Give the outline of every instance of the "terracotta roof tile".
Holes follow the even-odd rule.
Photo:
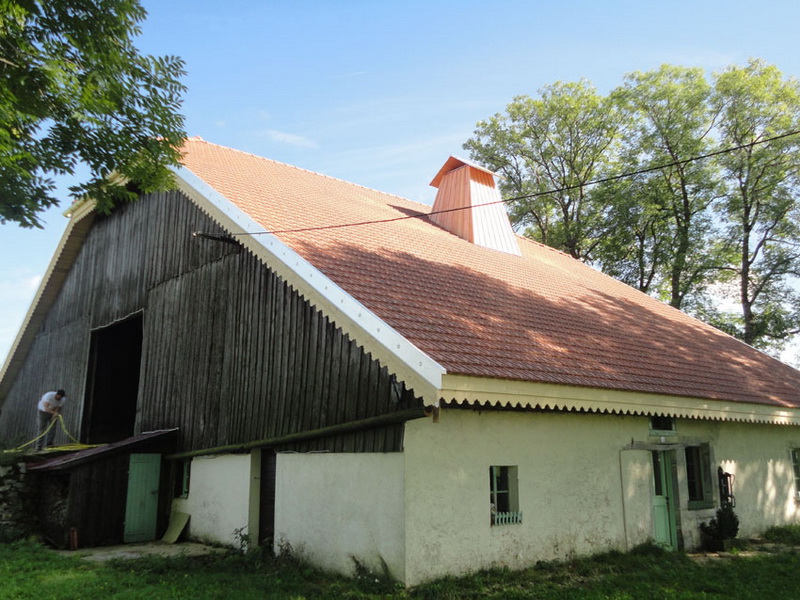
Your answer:
[[[293,230],[373,220],[393,219],[430,211],[428,206],[322,175],[199,140],[189,140],[185,148],[184,165],[257,221],[452,373],[767,404],[800,407],[800,372],[551,248],[519,237],[521,257],[476,246],[451,234],[424,217],[354,227],[300,232]]]

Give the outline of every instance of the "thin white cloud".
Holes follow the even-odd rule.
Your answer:
[[[21,301],[30,301],[42,280],[42,275],[38,274],[37,275],[29,276],[0,282],[0,301],[12,301],[16,302]]]
[[[19,330],[37,289],[42,279],[41,275],[6,278],[0,282],[0,312],[3,316],[0,326],[0,366],[4,363],[7,355]]]
[[[369,72],[365,70],[359,70],[361,71],[356,71],[334,75],[330,80],[338,80],[364,76]]]
[[[316,143],[308,138],[300,135],[278,131],[279,130],[266,130],[263,133],[267,138],[280,143],[296,147],[303,148],[314,149],[318,147]]]
[[[26,279],[22,281],[23,286],[27,288],[28,290],[32,291],[36,290],[39,286],[43,278],[43,275],[36,275]]]
[[[451,154],[466,156],[466,152],[461,149],[461,145],[467,137],[467,132],[448,133],[435,136],[421,137],[394,144],[379,144],[347,149],[331,156],[327,156],[311,167],[314,170],[365,186],[424,203],[430,205],[437,191],[428,185],[430,181]]]

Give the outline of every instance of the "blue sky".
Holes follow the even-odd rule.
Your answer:
[[[800,5],[796,0],[659,2],[595,0],[577,1],[449,1],[339,0],[335,1],[143,0],[149,14],[138,44],[144,53],[180,55],[186,62],[188,90],[184,106],[188,134],[429,204],[436,193],[428,184],[450,154],[465,154],[461,147],[478,121],[502,111],[516,94],[534,95],[543,85],[586,78],[605,93],[621,83],[626,72],[651,70],[664,63],[701,67],[711,72],[758,57],[776,65],[787,76],[800,77],[800,45],[797,41]],[[6,356],[66,224],[60,208],[44,214],[45,230],[28,230],[7,224],[0,228],[0,362]]]

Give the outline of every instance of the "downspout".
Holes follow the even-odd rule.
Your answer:
[[[625,549],[626,552],[630,550],[628,537],[627,522],[624,480],[624,474],[622,458],[622,454],[625,449],[621,449],[618,453],[618,458],[619,466],[621,499],[622,519],[623,530]]]
[[[358,431],[375,427],[395,424],[419,418],[429,417],[435,413],[433,407],[427,407],[423,406],[360,420],[339,424],[317,429],[293,433],[282,436],[236,444],[220,446],[166,455],[164,458],[168,460],[177,460],[209,455],[243,452],[258,448],[267,448],[286,444],[302,442],[313,439]]]

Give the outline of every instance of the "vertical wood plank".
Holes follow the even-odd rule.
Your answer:
[[[107,216],[97,218],[64,283],[61,294],[47,315],[0,413],[0,434],[6,439],[29,438],[35,430],[35,413],[31,407],[42,392],[41,372],[50,374],[69,390],[70,404],[65,411],[73,433],[79,432],[91,329],[108,325],[141,310],[145,313],[136,430],[180,426],[180,451],[259,439],[299,430],[313,429],[397,410],[389,400],[388,373],[354,341],[254,256],[236,246],[191,237],[192,230],[222,231],[219,227],[177,191],[152,194]],[[402,426],[303,444],[300,449],[377,451],[396,450],[402,445]]]

